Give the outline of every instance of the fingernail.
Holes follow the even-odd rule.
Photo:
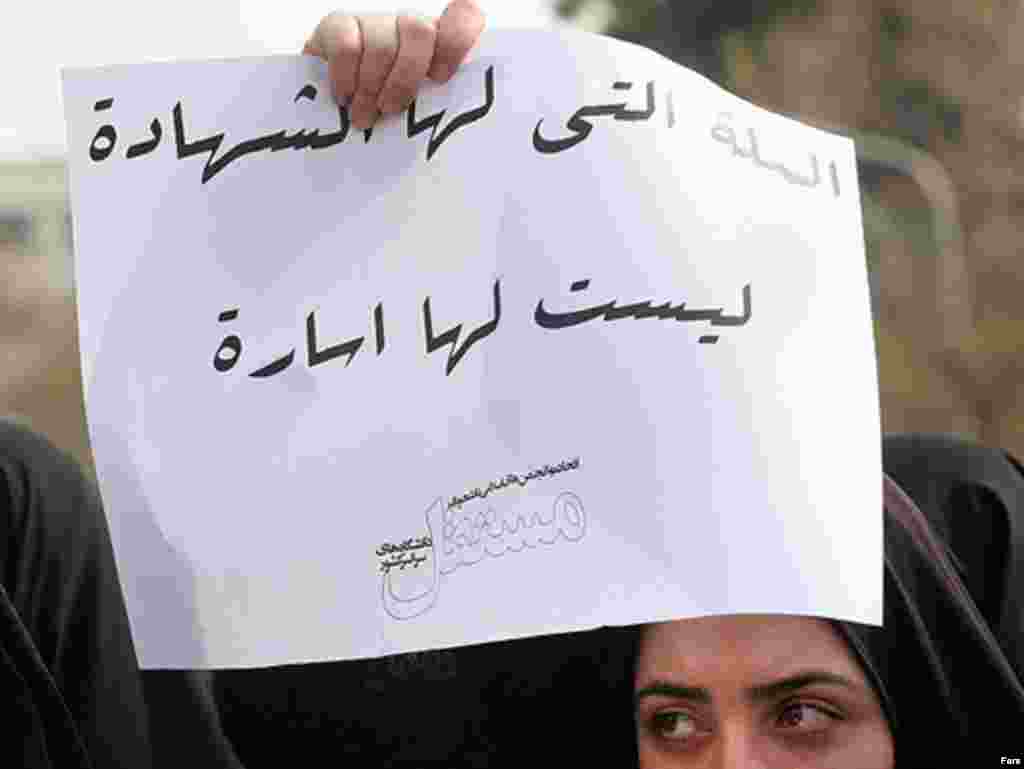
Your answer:
[[[366,123],[369,119],[370,115],[375,108],[375,100],[362,92],[357,92],[352,99],[352,104],[351,113],[354,125],[361,130],[367,127]]]
[[[385,114],[394,114],[399,113],[407,109],[411,103],[414,97],[404,93],[400,93],[387,100],[386,104],[381,105],[380,111]]]
[[[377,120],[379,115],[376,110],[366,113],[361,113],[358,120],[353,122],[358,130],[366,130],[372,127]]]

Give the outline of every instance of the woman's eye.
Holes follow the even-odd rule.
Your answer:
[[[786,728],[795,728],[804,731],[814,731],[826,728],[832,722],[838,719],[839,717],[821,707],[806,703],[793,703],[784,708],[778,719],[779,725]]]
[[[657,735],[666,739],[679,740],[689,739],[698,732],[693,721],[684,711],[662,711],[651,718],[652,729]]]

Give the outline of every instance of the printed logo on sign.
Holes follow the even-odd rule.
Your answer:
[[[560,542],[577,542],[585,536],[586,517],[582,500],[573,492],[562,492],[555,498],[546,515],[541,511],[499,513],[491,507],[476,512],[452,509],[439,498],[426,510],[426,518],[429,535],[394,545],[386,543],[376,550],[379,556],[391,556],[392,560],[382,562],[381,596],[384,609],[393,619],[410,619],[421,615],[435,605],[439,594],[441,577],[450,575],[460,568],[474,565],[484,560]],[[396,578],[394,571],[396,566],[401,573]],[[430,562],[422,570],[419,565]]]

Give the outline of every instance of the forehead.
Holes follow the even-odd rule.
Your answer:
[[[683,677],[692,679],[725,677],[757,680],[778,676],[798,667],[822,668],[863,680],[859,668],[842,638],[827,621],[815,618],[784,615],[731,615],[681,620],[650,625],[643,631],[637,664],[638,677]]]

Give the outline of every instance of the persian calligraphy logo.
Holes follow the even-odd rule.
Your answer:
[[[474,511],[464,509],[463,505],[468,499],[486,496],[479,488],[469,494],[453,498],[447,506],[440,496],[424,512],[429,535],[394,545],[386,544],[377,549],[377,556],[390,556],[392,560],[381,562],[381,602],[388,615],[397,620],[412,619],[431,609],[438,600],[441,578],[452,574],[460,568],[474,565],[484,560],[560,542],[579,542],[586,534],[586,514],[582,500],[575,493],[566,491],[557,495],[544,515],[542,511],[498,513],[491,507]],[[570,463],[562,463],[563,471],[570,468]],[[519,480],[518,485],[523,485],[522,476],[513,476]],[[542,472],[536,470],[533,477],[541,477]],[[512,484],[508,476],[501,483]],[[546,466],[548,476],[553,468]],[[421,570],[420,564],[430,563]],[[400,574],[396,581],[396,568]]]

